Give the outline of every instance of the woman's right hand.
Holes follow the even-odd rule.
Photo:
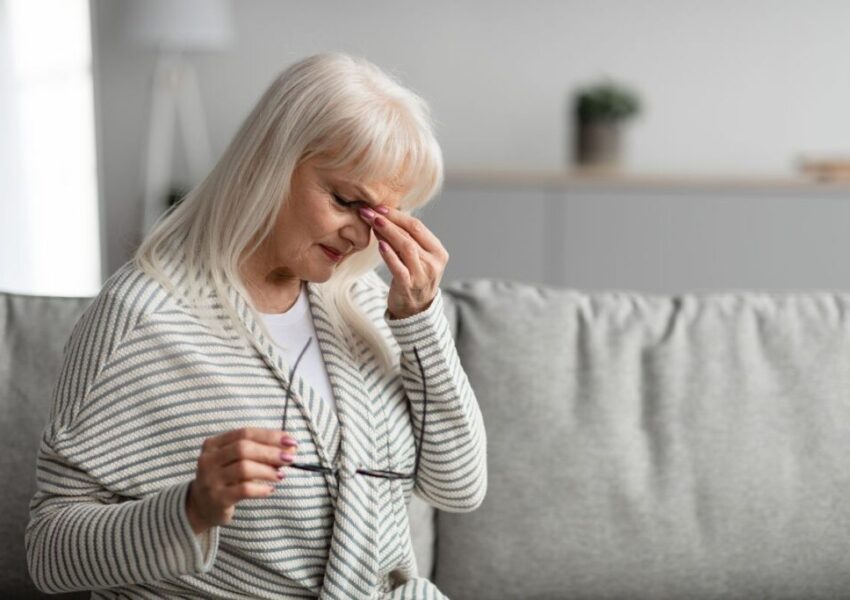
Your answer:
[[[292,436],[283,431],[249,427],[229,431],[204,440],[201,453],[197,463],[196,475],[190,486],[186,508],[188,518],[194,532],[200,534],[212,527],[231,522],[237,502],[245,499],[266,497],[275,491],[274,485],[286,476],[277,469],[294,461],[297,443]],[[257,480],[273,482],[270,484],[262,483]]]

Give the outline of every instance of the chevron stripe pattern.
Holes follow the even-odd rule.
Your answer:
[[[486,435],[479,407],[459,361],[439,293],[428,310],[405,320],[387,321],[385,288],[359,281],[354,288],[356,300],[381,331],[397,359],[394,370],[385,370],[361,339],[345,344],[333,330],[317,286],[307,284],[318,340],[337,404],[336,412],[303,380],[288,381],[289,366],[260,330],[244,299],[231,287],[229,297],[250,337],[240,336],[210,288],[205,306],[191,308],[129,262],[111,277],[77,323],[65,347],[65,357],[37,458],[37,491],[31,503],[26,543],[30,575],[43,592],[93,590],[92,598],[292,598],[412,600],[445,598],[432,582],[417,575],[406,511],[412,492],[444,511],[472,511],[482,502],[487,488]],[[287,428],[299,443],[299,461],[342,467],[338,476],[290,469],[272,496],[239,502],[232,521],[196,537],[184,512],[186,497],[203,439],[240,427],[280,428],[286,385],[293,385]],[[412,472],[417,442],[423,445],[418,480],[385,480],[353,474],[358,467]],[[427,381],[428,407],[424,440],[417,439],[423,413],[423,383],[412,348],[418,348]],[[198,275],[185,272],[179,252],[173,253],[169,278],[178,287]]]

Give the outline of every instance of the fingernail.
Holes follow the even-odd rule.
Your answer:
[[[290,453],[281,453],[280,456],[281,460],[285,461],[286,462],[293,462],[295,459],[295,455]]]
[[[386,216],[389,212],[389,208],[385,206],[379,206],[375,208],[376,211]]]
[[[295,439],[285,435],[281,438],[281,442],[280,442],[282,446],[296,446],[297,448],[298,443]]]
[[[363,207],[359,207],[359,211],[361,215],[362,216],[367,219],[371,219],[375,217],[376,215],[371,209]]]
[[[387,243],[382,240],[380,241],[379,242],[379,247],[382,252],[386,252],[387,251],[389,247]]]
[[[378,227],[382,227],[386,222],[382,217],[376,216],[374,220],[374,225]]]
[[[284,479],[285,478],[285,474],[281,471],[278,471],[277,474],[277,479],[280,480]]]

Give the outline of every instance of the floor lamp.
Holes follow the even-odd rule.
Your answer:
[[[143,233],[147,233],[166,208],[166,200],[172,189],[172,171],[176,132],[180,133],[185,151],[190,176],[193,183],[199,182],[211,166],[212,156],[204,109],[195,69],[184,53],[190,52],[220,50],[231,44],[233,35],[229,0],[147,0],[127,3],[128,36],[137,44],[156,49],[158,54],[152,80],[146,151],[143,169],[144,202]]]

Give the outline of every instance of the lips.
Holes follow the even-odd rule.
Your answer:
[[[342,253],[335,250],[324,245],[320,244],[320,246],[324,251],[329,258],[335,262],[338,262],[342,257]]]

